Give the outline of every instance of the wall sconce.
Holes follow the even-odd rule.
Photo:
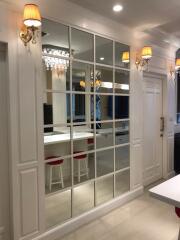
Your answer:
[[[150,60],[152,57],[152,47],[150,46],[144,46],[142,50],[141,49],[141,54],[137,54],[135,63],[138,70],[140,66],[141,70],[143,70],[143,69],[146,65],[148,70],[148,65]]]
[[[177,58],[176,61],[175,65],[175,69],[178,70],[180,69],[180,58]]]
[[[36,42],[37,32],[38,30],[41,25],[41,17],[38,6],[34,4],[26,4],[24,8],[23,21],[24,24],[23,25],[20,31],[20,38],[23,42],[26,47],[27,45],[27,43],[31,41],[34,45]]]
[[[128,63],[130,62],[130,53],[128,52],[123,52],[122,57],[122,62],[127,64]]]
[[[171,77],[174,75],[175,75],[175,74],[179,69],[180,71],[180,58],[177,58],[175,62],[175,67],[173,67],[172,63],[169,70]]]

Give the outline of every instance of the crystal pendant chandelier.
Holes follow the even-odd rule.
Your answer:
[[[44,45],[43,48],[42,53],[42,57],[44,62],[47,69],[48,70],[62,70],[66,71],[69,65],[69,60],[66,58],[69,58],[69,53],[68,51],[56,48],[53,46],[48,45]]]

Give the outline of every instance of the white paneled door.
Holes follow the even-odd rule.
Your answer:
[[[0,240],[10,240],[9,218],[9,172],[8,157],[9,153],[8,148],[8,129],[7,131],[8,125],[8,112],[7,95],[8,97],[7,91],[6,62],[6,45],[1,43],[0,44],[0,104],[1,108],[0,119]]]
[[[162,80],[158,76],[151,75],[144,77],[143,86],[143,120],[144,118],[143,125],[143,179],[144,187],[162,178],[163,172],[163,131],[164,125],[163,120],[164,122],[163,115],[163,93]]]

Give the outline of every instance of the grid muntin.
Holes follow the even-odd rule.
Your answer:
[[[55,194],[71,190],[71,218],[75,217],[74,216],[73,211],[74,202],[73,201],[73,192],[75,187],[87,184],[90,182],[94,182],[94,207],[98,205],[96,199],[96,186],[97,180],[108,178],[109,176],[113,176],[113,198],[118,196],[116,196],[115,178],[117,173],[125,171],[130,170],[130,166],[127,168],[116,171],[115,170],[115,151],[116,147],[130,146],[130,142],[125,144],[116,145],[103,149],[105,148],[97,149],[95,147],[94,151],[87,151],[83,153],[90,153],[94,152],[95,156],[95,178],[93,179],[88,180],[85,182],[79,183],[78,185],[74,185],[73,161],[74,154],[68,155],[70,156],[65,156],[65,158],[71,157],[72,175],[72,186],[67,188],[68,189],[62,189],[53,193],[48,194],[47,197],[53,195],[51,194]],[[102,151],[109,149],[114,149],[114,172],[98,177],[96,175],[96,152]],[[105,67],[113,69],[113,83],[115,83],[115,71],[116,69],[123,70],[129,72],[130,72],[130,68],[127,68],[115,66],[115,41],[111,39],[107,38],[108,39],[113,41],[113,66],[104,64],[96,63],[95,44],[95,37],[98,36],[105,38],[104,37],[97,34],[91,33],[92,34],[94,38],[94,47],[93,45],[94,53],[94,62],[91,62],[78,59],[73,59],[71,56],[68,58],[70,62],[70,91],[62,91],[62,93],[70,93],[71,99],[71,104],[72,102],[72,95],[73,93],[77,93],[76,91],[72,91],[72,61],[75,61],[89,64],[94,65],[94,73],[96,69],[96,66]],[[113,124],[113,141],[115,145],[115,123],[115,122],[119,122],[130,121],[130,119],[115,119],[114,116],[114,101],[113,102],[113,116],[112,120],[110,120],[98,121],[98,122],[105,123],[112,122]],[[113,93],[111,94],[107,93],[99,93],[95,92],[95,87],[93,93],[94,97],[94,101],[96,95],[113,95],[113,101],[116,95],[117,96],[130,96],[130,90],[128,94],[121,94],[115,93],[114,84],[113,85]],[[72,127],[70,132],[71,152],[72,154],[73,150],[73,141],[72,137],[73,131],[72,132],[73,126],[78,123],[73,123],[72,119],[72,107],[71,109],[71,122],[67,124],[67,125]],[[71,54],[71,26],[69,26],[69,48]],[[46,89],[45,92],[52,92],[61,93],[61,91],[57,90]],[[94,121],[91,121],[88,123],[93,124],[98,123],[95,120],[95,113],[94,115]],[[44,126],[45,128],[51,126],[59,126],[59,124],[51,124],[53,125],[48,125]],[[79,92],[79,94],[92,94],[92,92]],[[96,147],[96,138],[96,137],[94,137],[94,142]],[[96,134],[96,130],[94,127],[94,135]],[[80,125],[82,125],[87,122],[83,122],[85,123],[80,123]],[[95,73],[94,75],[94,83],[95,81]],[[129,133],[130,131],[130,123],[129,125]],[[94,107],[94,114],[95,112],[95,105]],[[89,33],[91,32],[88,31],[84,31]],[[130,100],[129,103],[130,105]],[[46,165],[46,160],[45,163]]]

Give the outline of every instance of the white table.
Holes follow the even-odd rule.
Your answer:
[[[149,190],[151,196],[158,199],[159,200],[174,206],[180,208],[180,175],[176,175],[178,176],[172,178],[172,179],[166,181]],[[179,235],[178,240],[180,240],[180,232],[179,230]]]
[[[44,145],[48,145],[53,144],[66,142],[70,141],[70,134],[68,133],[62,133],[64,134],[59,134],[44,136]],[[90,138],[93,138],[94,136],[94,134],[93,133],[83,132],[76,132],[78,133],[73,133],[73,140],[82,140]]]

